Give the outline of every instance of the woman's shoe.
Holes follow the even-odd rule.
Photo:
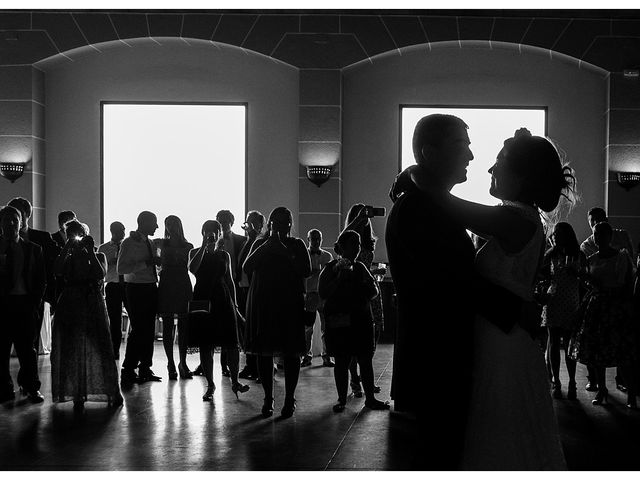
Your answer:
[[[175,365],[171,364],[168,364],[167,367],[168,372],[168,376],[169,380],[177,380],[178,376],[178,374],[175,368]]]
[[[592,400],[592,404],[595,405],[602,405],[607,403],[608,397],[608,390],[601,390],[603,391],[598,391],[595,398]]]
[[[334,413],[340,413],[344,411],[346,406],[346,402],[341,400],[338,400],[338,403],[333,406],[332,408]]]
[[[576,400],[577,398],[577,386],[575,382],[574,380],[574,382],[570,382],[568,386],[567,398],[570,400]]]
[[[296,400],[294,399],[285,399],[285,401],[283,407],[281,411],[281,417],[284,418],[288,418],[292,417],[296,409]]]
[[[195,372],[191,372],[184,364],[180,363],[179,362],[178,368],[179,374],[181,379],[192,379]]]
[[[274,411],[274,400],[272,399],[265,399],[264,402],[262,409],[261,408],[261,413],[264,418],[267,418],[272,416]]]
[[[390,409],[390,407],[389,402],[383,402],[376,399],[372,399],[370,400],[366,400],[365,402],[365,406],[373,410],[386,410]]]
[[[215,389],[215,385],[211,386],[209,386],[206,391],[202,398],[204,402],[205,401],[212,401],[213,395],[213,393]]]
[[[357,398],[361,398],[363,395],[361,384],[358,382],[351,381],[350,384],[352,390],[352,394]]]
[[[123,399],[122,395],[119,393],[109,400],[109,406],[114,407],[118,407],[123,405]]]
[[[236,396],[237,400],[238,398],[238,393],[243,393],[247,392],[250,388],[250,386],[241,384],[238,382],[239,383],[234,383],[232,386],[232,391]]]
[[[374,385],[373,392],[376,393],[380,393],[381,391],[381,387],[378,385]]]
[[[192,374],[192,376],[203,376],[204,374],[203,370],[201,365],[198,365],[194,371],[190,372],[188,372]],[[179,368],[180,371],[180,366],[182,364],[179,364],[178,368]],[[185,377],[188,378],[190,377]]]
[[[557,399],[561,399],[563,398],[562,393],[561,386],[560,382],[555,382],[552,389],[552,394],[553,398]]]

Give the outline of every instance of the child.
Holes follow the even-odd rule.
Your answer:
[[[379,294],[375,281],[363,263],[355,260],[360,251],[360,235],[352,230],[345,230],[339,237],[334,249],[339,258],[328,263],[322,270],[319,280],[319,295],[325,302],[324,310],[325,316],[325,334],[327,354],[335,357],[334,377],[338,394],[338,402],[333,408],[335,413],[344,411],[349,383],[348,368],[352,355],[358,358],[366,398],[364,406],[376,410],[389,409],[389,403],[377,400],[374,396],[374,380],[372,360],[375,346],[373,319],[369,302]]]

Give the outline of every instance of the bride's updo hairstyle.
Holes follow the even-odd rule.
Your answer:
[[[530,131],[525,128],[521,128],[515,132],[514,136],[504,141],[504,156],[510,170],[525,180],[521,194],[522,199],[533,202],[538,208],[545,212],[551,212],[556,209],[562,195],[570,201],[568,194],[574,193],[575,179],[572,169],[568,165],[563,165],[558,151],[551,141],[545,138],[531,135]]]

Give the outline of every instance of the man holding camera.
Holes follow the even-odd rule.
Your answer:
[[[153,235],[158,227],[156,215],[148,211],[142,211],[137,218],[137,230],[131,232],[129,237],[122,242],[117,263],[117,275],[124,275],[125,288],[131,332],[128,338],[121,376],[122,387],[131,387],[135,382],[142,383],[148,381],[161,381],[161,377],[155,375],[151,369],[154,346],[155,324],[157,305],[157,278],[156,265],[160,265],[160,259],[155,254],[149,236]],[[136,367],[138,371],[137,376],[135,371]]]

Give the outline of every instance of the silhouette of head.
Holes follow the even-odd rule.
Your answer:
[[[182,243],[186,243],[186,240],[184,236],[184,232],[182,223],[179,217],[174,215],[170,215],[165,218],[164,224],[165,228],[164,237],[167,240],[172,239],[177,240]]]
[[[498,155],[495,163],[489,170],[491,177],[490,194],[498,199],[524,202],[536,206],[546,212],[551,212],[556,208],[564,191],[571,190],[574,180],[570,167],[562,165],[559,154],[555,146],[546,138],[534,136],[524,127],[515,132],[514,136],[504,141],[504,145]]]
[[[573,227],[568,222],[558,222],[555,226],[551,237],[556,248],[563,249],[568,252],[571,252],[572,256],[578,254],[579,250],[579,244]]]
[[[222,227],[223,233],[229,232],[234,223],[235,218],[233,214],[228,210],[220,210],[216,215],[216,219]]]
[[[137,230],[141,233],[145,235],[152,236],[155,232],[158,227],[157,222],[157,218],[155,214],[151,212],[147,211],[143,211],[138,215],[137,222],[138,227]]]
[[[8,205],[13,207],[17,209],[21,214],[21,231],[26,231],[28,228],[28,222],[32,214],[32,206],[30,202],[26,199],[22,197],[16,197],[8,202]]]
[[[252,210],[247,213],[246,220],[246,224],[250,225],[249,229],[253,229],[257,234],[261,233],[264,227],[265,219],[264,215],[260,212],[256,210]]]
[[[15,207],[8,205],[0,208],[0,232],[5,239],[10,240],[15,240],[18,238],[22,220],[22,213]]]
[[[469,147],[470,143],[467,131],[468,127],[464,121],[452,115],[432,114],[419,120],[414,130],[412,145],[415,160],[417,164],[428,172],[430,178],[437,184],[449,189],[454,185],[466,181],[466,169],[469,163],[474,157]]]
[[[68,239],[78,237],[86,237],[89,233],[89,229],[87,225],[81,222],[77,220],[71,220],[65,223],[64,228],[65,226],[65,233]]]
[[[596,224],[594,228],[594,241],[600,250],[610,246],[612,238],[613,232],[611,225],[607,222],[601,222]]]
[[[360,252],[360,235],[356,232],[352,230],[344,230],[339,236],[334,246],[334,251],[343,258],[347,258],[353,262],[358,256]]]
[[[61,211],[58,215],[58,224],[60,229],[62,230],[64,226],[65,223],[71,220],[76,219],[76,214],[72,211]]]
[[[282,207],[277,207],[269,214],[268,225],[269,232],[277,232],[281,237],[285,237],[289,235],[293,222],[292,215],[289,209],[281,206]]]
[[[309,247],[313,250],[317,250],[321,248],[322,242],[322,233],[317,229],[310,229],[307,236]]]
[[[118,221],[116,221],[111,223],[110,228],[110,232],[112,237],[112,241],[117,243],[123,240],[125,236],[125,225]]]
[[[588,221],[590,226],[593,232],[596,225],[601,222],[607,222],[608,220],[605,210],[599,207],[594,207],[589,210],[588,215]]]

